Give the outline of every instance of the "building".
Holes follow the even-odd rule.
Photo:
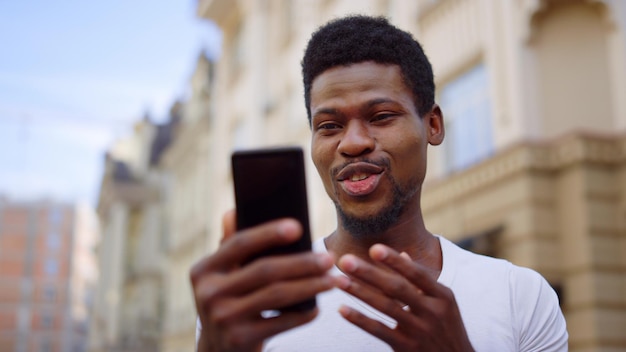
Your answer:
[[[189,270],[196,261],[208,252],[210,202],[212,179],[209,156],[209,133],[212,123],[209,105],[213,65],[203,53],[198,58],[195,69],[190,79],[190,96],[181,108],[181,117],[173,141],[164,152],[159,165],[161,172],[167,176],[167,194],[163,201],[163,205],[166,221],[164,230],[167,234],[165,253],[166,264],[164,268],[165,290],[164,317],[161,338],[162,352],[191,351],[195,350],[195,305],[189,281]]]
[[[40,352],[85,351],[88,331],[88,314],[97,274],[92,250],[98,235],[95,215],[90,208],[46,200],[36,201],[16,201],[0,197],[0,350],[10,352]]]
[[[132,134],[116,143],[107,154],[97,210],[102,230],[102,238],[97,251],[101,273],[95,298],[89,346],[89,351],[160,351],[162,323],[163,324],[165,292],[164,279],[166,234],[164,230],[164,218],[162,202],[164,191],[164,176],[155,168],[163,151],[170,142],[178,119],[175,105],[169,122],[162,124],[153,123],[147,117],[136,124]]]
[[[557,290],[568,325],[571,351],[626,351],[626,241],[626,29],[626,3],[615,0],[371,0],[367,1],[331,0],[319,1],[307,0],[199,0],[197,10],[200,17],[214,20],[223,31],[223,55],[217,64],[214,97],[215,120],[210,137],[215,192],[210,237],[220,233],[219,214],[233,206],[229,157],[232,149],[281,144],[298,144],[308,151],[309,135],[303,103],[299,63],[307,40],[316,27],[330,19],[351,12],[384,15],[419,39],[433,65],[438,101],[444,112],[447,134],[443,146],[429,150],[429,173],[423,194],[423,208],[428,228],[476,251],[500,257],[540,271]],[[312,231],[317,237],[328,234],[335,226],[334,213],[310,162],[308,172]]]
[[[208,251],[211,176],[209,154],[209,132],[211,125],[209,104],[213,66],[204,53],[200,53],[190,81],[190,94],[186,101],[173,103],[168,123],[157,124],[146,118],[136,124],[132,134],[113,145],[107,155],[97,211],[102,223],[102,240],[98,248],[101,273],[92,322],[93,328],[90,337],[90,351],[186,351],[195,349],[195,307],[189,282],[189,267]]]

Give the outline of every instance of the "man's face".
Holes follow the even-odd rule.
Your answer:
[[[398,66],[365,62],[356,64],[331,68],[314,79],[311,90],[312,158],[328,194],[336,205],[341,226],[356,235],[379,234],[400,220],[406,214],[418,215],[421,185],[425,176],[427,143],[439,144],[443,137],[443,121],[437,106],[426,116],[420,117],[416,110],[412,93],[404,83]]]

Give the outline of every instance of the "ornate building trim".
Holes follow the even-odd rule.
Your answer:
[[[626,163],[626,135],[609,136],[580,132],[545,142],[525,142],[504,150],[491,158],[473,167],[440,180],[435,180],[425,185],[423,203],[425,208],[436,208],[449,204],[457,199],[479,191],[494,184],[505,180],[519,173],[528,172],[556,172],[572,165],[585,163],[600,164],[611,166]]]

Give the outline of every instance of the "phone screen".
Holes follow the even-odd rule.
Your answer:
[[[250,262],[262,256],[278,255],[311,250],[311,239],[308,212],[304,161],[302,149],[297,146],[277,149],[260,149],[234,152],[232,156],[232,165],[237,217],[237,229],[241,230],[276,219],[290,217],[299,221],[303,229],[303,235],[300,240],[292,244],[273,248],[250,258]],[[280,310],[307,310],[315,307],[315,298]]]
[[[308,227],[308,214],[306,194],[306,187],[302,149],[294,148],[252,150],[235,152],[232,159],[237,211],[237,226],[240,230],[272,220],[285,217],[295,218],[301,222],[303,227]]]

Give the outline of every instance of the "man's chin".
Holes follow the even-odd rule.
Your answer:
[[[401,209],[392,206],[385,208],[385,211],[377,212],[379,213],[354,214],[343,211],[341,208],[337,208],[342,228],[353,235],[361,237],[370,237],[382,234],[386,231],[398,220]]]
[[[341,204],[335,200],[336,209],[339,217],[340,225],[345,230],[354,236],[365,237],[373,237],[384,234],[388,230],[397,222],[411,200],[413,199],[419,188],[415,182],[409,183],[407,187],[401,187],[391,178],[390,178],[393,189],[391,196],[385,199],[372,200],[371,202],[355,203]]]

